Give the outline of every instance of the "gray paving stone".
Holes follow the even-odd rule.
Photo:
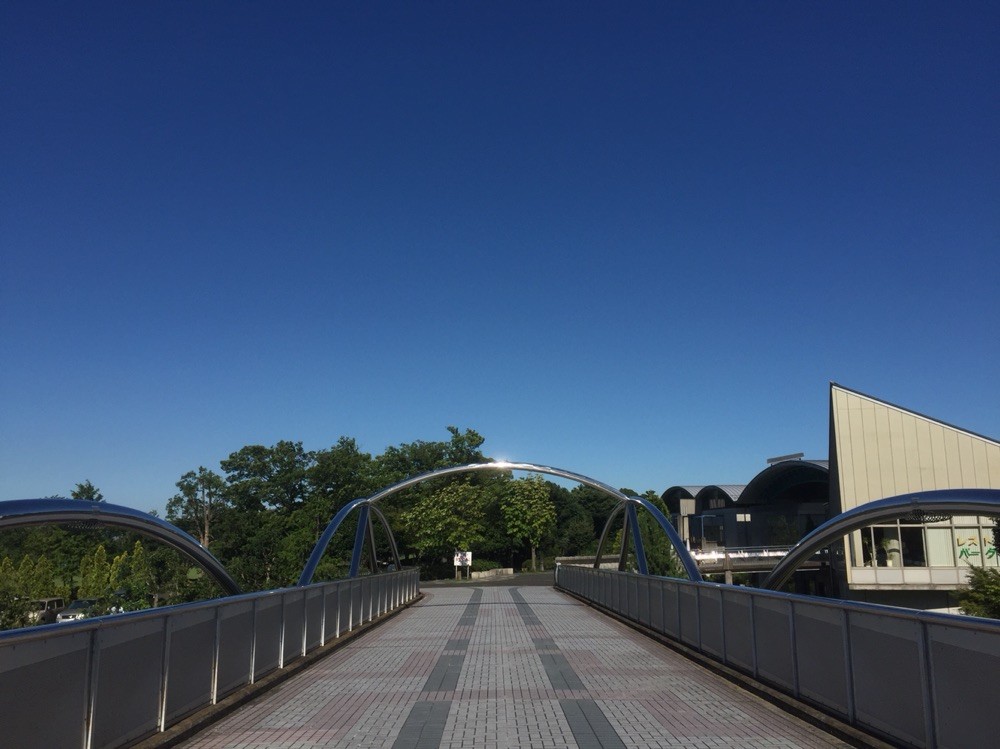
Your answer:
[[[322,747],[490,749],[591,747],[741,749],[813,749],[844,746],[840,741],[782,712],[646,638],[548,587],[432,588],[423,602],[325,659],[183,744],[190,749],[316,749]]]

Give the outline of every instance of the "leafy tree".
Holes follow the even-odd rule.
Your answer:
[[[643,544],[647,559],[647,563],[650,574],[670,577],[687,578],[686,573],[674,548],[665,532],[648,511],[638,510],[639,524],[643,539]],[[665,515],[669,516],[667,510],[658,494],[650,489],[642,496],[651,502]]]
[[[103,544],[99,544],[92,554],[81,559],[79,597],[83,598],[106,599],[110,591],[110,579],[111,567],[107,557],[107,552]]]
[[[223,507],[225,482],[219,475],[201,465],[197,471],[190,471],[184,474],[176,484],[180,492],[167,501],[167,519],[184,530],[193,533],[203,547],[208,548],[212,538],[212,522]]]
[[[75,489],[71,491],[71,498],[76,499],[95,501],[104,501],[104,496],[97,487],[93,485],[89,479],[75,485]]]
[[[128,610],[139,610],[149,607],[156,589],[155,581],[147,552],[143,544],[137,540],[134,545],[130,557],[126,573],[118,584],[124,591],[121,605]]]
[[[430,559],[445,556],[456,550],[474,550],[483,540],[486,493],[478,486],[467,481],[445,485],[420,500],[411,510],[402,517],[402,525],[409,535],[412,544],[423,557]]]
[[[550,496],[556,509],[556,524],[551,539],[551,545],[557,555],[573,556],[592,553],[596,548],[597,535],[595,531],[593,518],[590,513],[579,500],[577,495],[565,488],[549,482]]]
[[[30,579],[29,592],[33,598],[43,598],[67,594],[66,586],[58,585],[55,579],[55,569],[52,562],[43,554],[37,559]]]
[[[570,492],[580,505],[591,516],[595,539],[601,534],[615,505],[615,500],[606,493],[585,485],[577,485]]]
[[[249,445],[232,454],[220,464],[226,475],[226,495],[239,511],[259,511],[265,509],[274,509],[288,513],[303,501],[307,493],[307,471],[312,461],[312,454],[304,451],[301,442],[280,441],[270,448],[259,445]]]
[[[0,562],[0,629],[10,629],[25,626],[28,611],[29,599],[21,584],[21,579],[17,569],[9,556],[4,556]]]
[[[967,615],[1000,619],[1000,568],[988,568],[971,566],[969,570],[969,587],[960,594],[959,599],[962,613]]]
[[[543,538],[551,531],[555,524],[556,512],[549,490],[548,484],[539,476],[531,476],[524,479],[509,482],[507,489],[501,499],[501,507],[508,534],[515,541],[528,543],[531,548],[531,563],[532,571],[536,571],[536,551]]]

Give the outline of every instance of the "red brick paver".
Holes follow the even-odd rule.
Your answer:
[[[609,746],[642,747],[845,747],[839,740],[783,712],[634,631],[547,587],[484,587],[475,612],[475,625],[458,625],[474,592],[469,588],[435,588],[423,601],[370,634],[361,637],[184,744],[189,749],[311,749],[321,747],[399,747],[409,739],[400,733],[415,704],[436,701],[450,702],[439,746],[480,748]],[[596,737],[580,741],[580,723],[571,726],[566,703],[597,705],[618,737],[609,744]],[[460,658],[465,654],[454,690],[424,691],[440,658]],[[545,669],[542,653],[564,657],[575,677],[570,689],[552,687],[558,681]]]

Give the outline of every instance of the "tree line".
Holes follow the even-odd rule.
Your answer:
[[[347,503],[413,476],[442,468],[490,461],[481,449],[485,439],[474,430],[448,427],[449,439],[437,441],[420,440],[389,447],[375,456],[360,450],[354,438],[342,437],[328,449],[307,451],[301,442],[280,441],[271,446],[247,445],[220,461],[217,471],[201,465],[181,475],[166,505],[166,519],[190,534],[215,555],[246,592],[294,585],[320,534],[337,511]],[[582,485],[568,489],[537,476],[515,479],[509,472],[491,471],[441,477],[420,483],[394,496],[381,507],[395,536],[404,566],[419,566],[424,579],[450,576],[454,550],[473,551],[473,569],[539,567],[556,555],[591,555],[615,502],[606,494]],[[103,609],[134,609],[219,595],[213,584],[177,552],[130,532],[104,528],[50,526],[10,530],[0,535],[0,604],[9,623],[23,617],[14,602],[53,596],[100,599]],[[347,575],[356,524],[351,518],[334,537],[313,579],[336,579]],[[674,561],[668,547],[647,541],[647,554],[666,571]],[[71,492],[74,498],[101,501],[103,494],[88,478]],[[389,540],[377,523],[375,537],[377,558],[389,561]],[[649,526],[646,539],[663,535]],[[655,491],[645,495],[659,502]]]

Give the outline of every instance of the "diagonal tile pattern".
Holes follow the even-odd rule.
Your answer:
[[[435,588],[423,601],[370,634],[360,638],[183,745],[189,749],[312,749],[320,747],[373,747],[395,749],[544,747],[594,749],[645,747],[844,747],[842,742],[790,716],[637,633],[548,587]]]

